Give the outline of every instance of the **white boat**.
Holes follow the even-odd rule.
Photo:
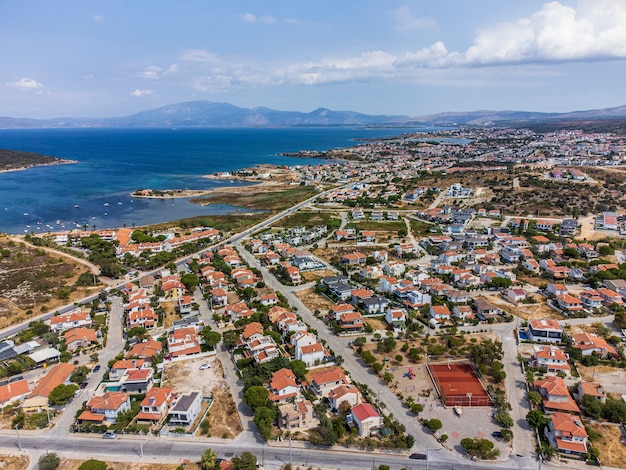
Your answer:
[[[109,205],[108,201],[107,203],[102,204],[106,207],[110,206]]]
[[[454,408],[454,412],[459,416],[463,415],[462,414],[462,410],[460,406],[459,405],[455,405]]]

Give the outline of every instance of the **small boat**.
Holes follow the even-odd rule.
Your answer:
[[[73,206],[75,207],[73,208],[79,208],[81,207],[77,204]]]
[[[102,204],[106,207],[110,206],[109,205],[108,201],[107,203]]]
[[[22,214],[25,216],[28,216],[30,214],[26,212]]]
[[[462,410],[460,406],[459,405],[455,405],[454,408],[454,412],[459,416],[463,415],[462,414]]]
[[[123,203],[122,202],[118,202],[118,205],[123,205]]]

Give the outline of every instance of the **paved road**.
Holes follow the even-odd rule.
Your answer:
[[[246,450],[254,453],[267,470],[274,470],[291,461],[295,465],[299,465],[303,468],[310,466],[328,469],[359,470],[386,465],[395,470],[406,468],[410,470],[421,470],[428,468],[435,470],[452,470],[513,469],[531,470],[537,468],[537,463],[524,461],[514,458],[504,462],[492,463],[472,462],[466,459],[457,461],[450,459],[451,454],[447,452],[430,452],[428,462],[421,460],[409,460],[406,455],[383,454],[376,452],[352,452],[342,448],[322,450],[293,447],[270,447],[259,444],[243,447],[237,443],[203,442],[192,442],[182,439],[166,440],[162,438],[118,438],[114,440],[106,440],[96,437],[80,437],[72,436],[67,438],[51,437],[44,439],[38,436],[20,435],[20,444],[22,449],[30,454],[35,453],[55,452],[63,456],[78,458],[94,458],[102,460],[145,462],[180,462],[184,459],[198,461],[203,451],[209,447],[216,451],[219,457],[229,458]],[[17,439],[14,432],[10,435],[0,435],[0,448],[5,449],[12,453],[17,452]]]

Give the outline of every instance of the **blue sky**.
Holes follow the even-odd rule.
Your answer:
[[[120,116],[177,102],[193,100],[226,101],[242,107],[264,106],[284,110],[310,111],[318,107],[376,114],[401,114],[415,116],[452,111],[492,110],[567,111],[626,105],[626,0],[560,0],[556,1],[516,0],[265,0],[261,1],[197,0],[62,0],[0,0],[0,116],[44,118],[66,116]]]

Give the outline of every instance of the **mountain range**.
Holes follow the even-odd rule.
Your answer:
[[[234,127],[283,127],[316,126],[388,126],[393,127],[435,125],[441,126],[452,125],[521,125],[527,123],[593,120],[626,119],[626,106],[564,113],[549,113],[518,111],[496,111],[450,112],[417,117],[394,115],[371,115],[349,111],[335,111],[324,108],[319,108],[309,113],[274,110],[266,107],[248,108],[237,107],[231,104],[205,101],[190,101],[165,106],[140,112],[129,116],[108,118],[65,118],[37,119],[6,117],[0,117],[0,128],[172,128],[205,127],[219,128]]]

